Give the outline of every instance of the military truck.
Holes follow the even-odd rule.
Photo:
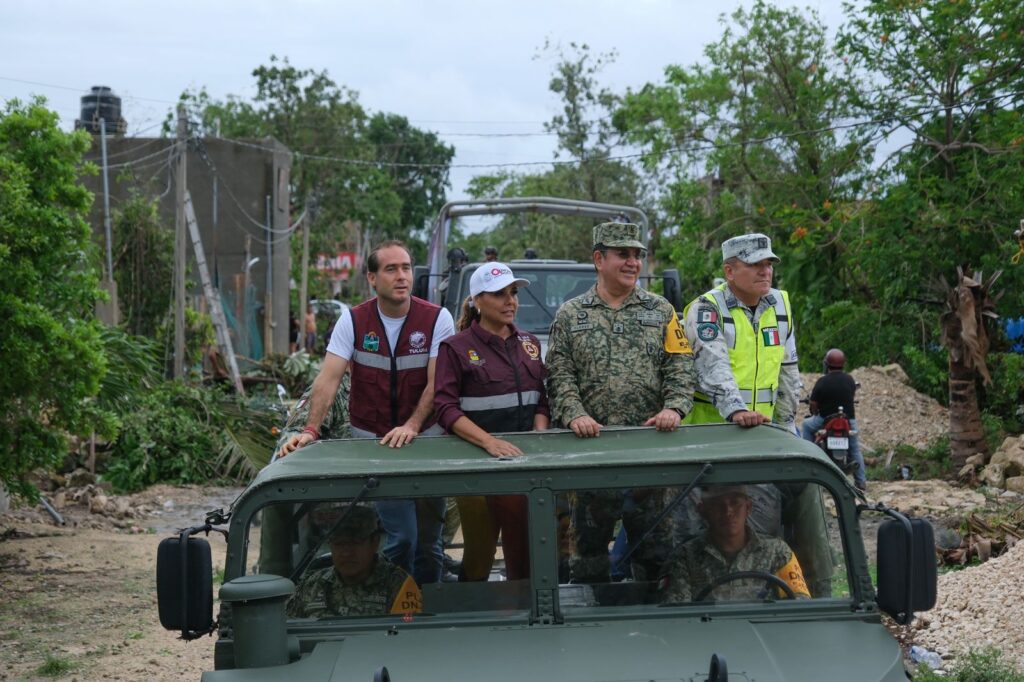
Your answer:
[[[435,223],[427,264],[415,267],[413,295],[447,307],[457,320],[462,302],[469,293],[469,279],[481,262],[472,262],[465,264],[449,262],[447,258],[452,223],[456,218],[491,215],[509,215],[531,213],[592,218],[595,223],[614,220],[634,223],[640,226],[644,243],[648,243],[649,227],[645,213],[636,207],[548,197],[486,199],[450,202],[443,207]],[[516,276],[530,280],[531,284],[520,292],[517,325],[539,337],[545,354],[549,327],[559,306],[564,302],[587,291],[596,281],[596,273],[592,262],[538,258],[503,260],[514,269]],[[679,270],[667,269],[657,276],[651,276],[645,260],[640,284],[648,288],[654,280],[660,280],[662,293],[678,311],[682,309]]]
[[[203,674],[203,681],[365,681],[620,682],[641,680],[888,681],[908,679],[900,648],[883,623],[883,613],[899,624],[934,605],[936,578],[934,540],[928,523],[867,502],[818,447],[772,425],[745,429],[729,424],[687,426],[672,432],[626,427],[604,429],[599,438],[581,439],[564,430],[506,435],[525,455],[500,460],[453,436],[421,437],[400,450],[383,449],[375,440],[316,441],[263,469],[227,510],[212,511],[204,522],[160,543],[157,565],[160,622],[188,640],[215,632],[214,670]],[[421,605],[356,616],[289,618],[293,591],[315,570],[332,564],[316,509],[326,506],[346,510],[390,499],[433,499],[452,496],[520,496],[528,508],[529,578],[421,585]],[[692,521],[696,491],[739,484],[761,492],[760,530],[785,542],[798,560],[811,596],[800,599],[773,574],[756,571],[719,575],[714,586],[742,582],[750,588],[724,597],[708,589],[677,602],[667,598],[666,582],[680,579],[671,553],[660,579],[572,583],[562,568],[573,544],[566,511],[583,490],[627,500],[655,494],[665,501],[661,516],[650,525],[671,524],[677,551],[703,533]],[[222,533],[227,545],[216,621],[210,545],[203,536]],[[877,516],[876,579],[872,579],[861,516]],[[287,518],[289,527],[266,543],[263,518]],[[630,552],[657,534],[631,539]]]

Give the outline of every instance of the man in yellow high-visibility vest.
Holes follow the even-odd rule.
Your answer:
[[[748,234],[728,239],[722,244],[723,266],[726,281],[691,302],[685,312],[685,332],[694,351],[694,366],[698,379],[698,391],[694,397],[694,406],[684,423],[708,423],[728,421],[748,427],[772,421],[793,430],[801,384],[797,363],[796,343],[792,313],[787,293],[772,287],[774,266],[780,260],[771,250],[771,241],[765,234]]]

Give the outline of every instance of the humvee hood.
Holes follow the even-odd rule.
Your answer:
[[[442,682],[486,680],[490,682],[665,682],[706,678],[712,654],[725,658],[731,678],[764,682],[858,682],[907,680],[899,647],[875,619],[862,620],[845,617],[828,620],[787,621],[776,618],[762,622],[747,619],[717,618],[704,622],[696,617],[685,619],[640,619],[577,622],[558,625],[414,628],[352,634],[318,644],[309,655],[289,665],[270,668],[211,672],[203,675],[204,682],[254,681],[367,682],[386,665],[392,682]]]

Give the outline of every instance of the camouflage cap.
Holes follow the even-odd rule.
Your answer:
[[[337,538],[363,540],[381,530],[381,525],[377,512],[370,504],[358,503],[341,519],[349,504],[325,504],[318,507],[313,516],[314,520],[325,532],[330,531],[332,539]],[[342,522],[336,526],[340,518]]]
[[[607,222],[594,226],[592,238],[594,248],[601,246],[615,248],[636,248],[646,251],[646,247],[640,240],[641,232],[639,226],[633,223]]]
[[[748,264],[755,264],[767,259],[777,263],[781,261],[772,251],[770,238],[760,233],[753,233],[730,238],[721,244],[723,261],[734,257]]]
[[[702,488],[701,493],[701,500],[706,501],[717,498],[730,495],[741,495],[749,498],[749,492],[746,485],[710,485]]]

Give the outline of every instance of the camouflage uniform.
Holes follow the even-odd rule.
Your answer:
[[[416,613],[421,611],[422,598],[419,588],[408,574],[382,556],[378,556],[373,570],[367,580],[357,585],[346,585],[339,579],[332,566],[321,569],[305,576],[287,602],[286,611],[288,616],[294,618],[320,618],[334,616],[355,616],[378,615],[393,613]]]
[[[726,310],[721,310],[704,296],[699,297],[688,306],[685,315],[685,332],[693,348],[695,369],[698,381],[697,389],[711,400],[723,420],[736,411],[750,409],[740,393],[730,362],[730,350],[723,332],[726,316],[736,309],[742,310],[755,331],[763,314],[777,305],[777,298],[783,294],[774,290],[761,298],[753,310],[740,302],[728,285],[723,290]],[[791,427],[794,423],[802,385],[799,373],[793,320],[786,320],[790,331],[782,341],[784,348],[772,418],[774,422]],[[779,261],[778,257],[772,252],[770,239],[760,234],[750,234],[732,238],[722,244],[723,261],[735,257],[750,265],[765,260]]]
[[[809,597],[798,561],[789,546],[781,539],[756,533],[748,524],[747,529],[749,540],[746,546],[730,561],[710,543],[706,534],[693,539],[682,546],[673,557],[669,569],[669,583],[665,603],[689,602],[705,587],[721,576],[741,571],[760,571],[778,576],[788,583],[798,597]],[[708,597],[718,600],[759,599],[767,596],[764,580],[744,579],[726,583],[713,589]]]
[[[294,510],[288,506],[274,505],[264,509],[262,513],[262,526],[259,568],[260,572],[286,576],[291,572],[292,549],[290,540],[293,536],[291,515]],[[320,430],[322,439],[350,438],[348,405],[350,388],[350,374],[346,371],[332,403],[324,417]],[[301,433],[308,419],[312,385],[300,397],[282,429],[274,451],[275,456],[293,435]]]
[[[672,334],[681,332],[675,312],[666,299],[637,287],[618,308],[612,308],[598,296],[596,285],[587,292],[561,305],[552,324],[546,361],[549,373],[548,388],[553,422],[566,426],[577,417],[588,415],[604,426],[621,425],[637,426],[667,407],[684,414],[691,409],[695,381],[688,344],[683,351],[667,352]],[[636,542],[663,507],[662,496],[639,491],[576,492],[571,516],[576,551],[570,561],[572,579],[578,582],[604,582],[609,580],[608,546],[617,520],[621,517],[628,536]],[[666,554],[668,525],[663,523],[632,557],[634,579],[655,579]],[[594,227],[593,242],[612,248],[645,248],[639,239],[639,227],[630,224],[607,223]]]
[[[347,371],[343,376],[333,401],[326,413],[320,427],[321,439],[351,438],[348,409],[351,381],[351,374]],[[300,397],[288,418],[275,447],[275,453],[280,451],[282,445],[294,435],[301,433],[307,422],[311,404],[312,385],[310,385]]]
[[[719,312],[711,303],[699,297],[687,310],[685,318],[685,331],[694,351],[694,367],[698,380],[698,390],[710,397],[724,420],[731,414],[739,410],[747,410],[748,406],[741,396],[730,365],[729,349],[724,335],[720,332],[707,341],[698,332],[699,316],[709,311]],[[797,363],[795,331],[787,342],[787,356],[779,372],[778,394],[774,408],[773,421],[791,427],[795,420],[798,402],[802,384]],[[763,313],[774,306],[776,301],[772,294],[762,297],[753,311],[740,303],[727,285],[724,291],[727,306],[731,309],[738,307],[743,311],[755,329]]]

